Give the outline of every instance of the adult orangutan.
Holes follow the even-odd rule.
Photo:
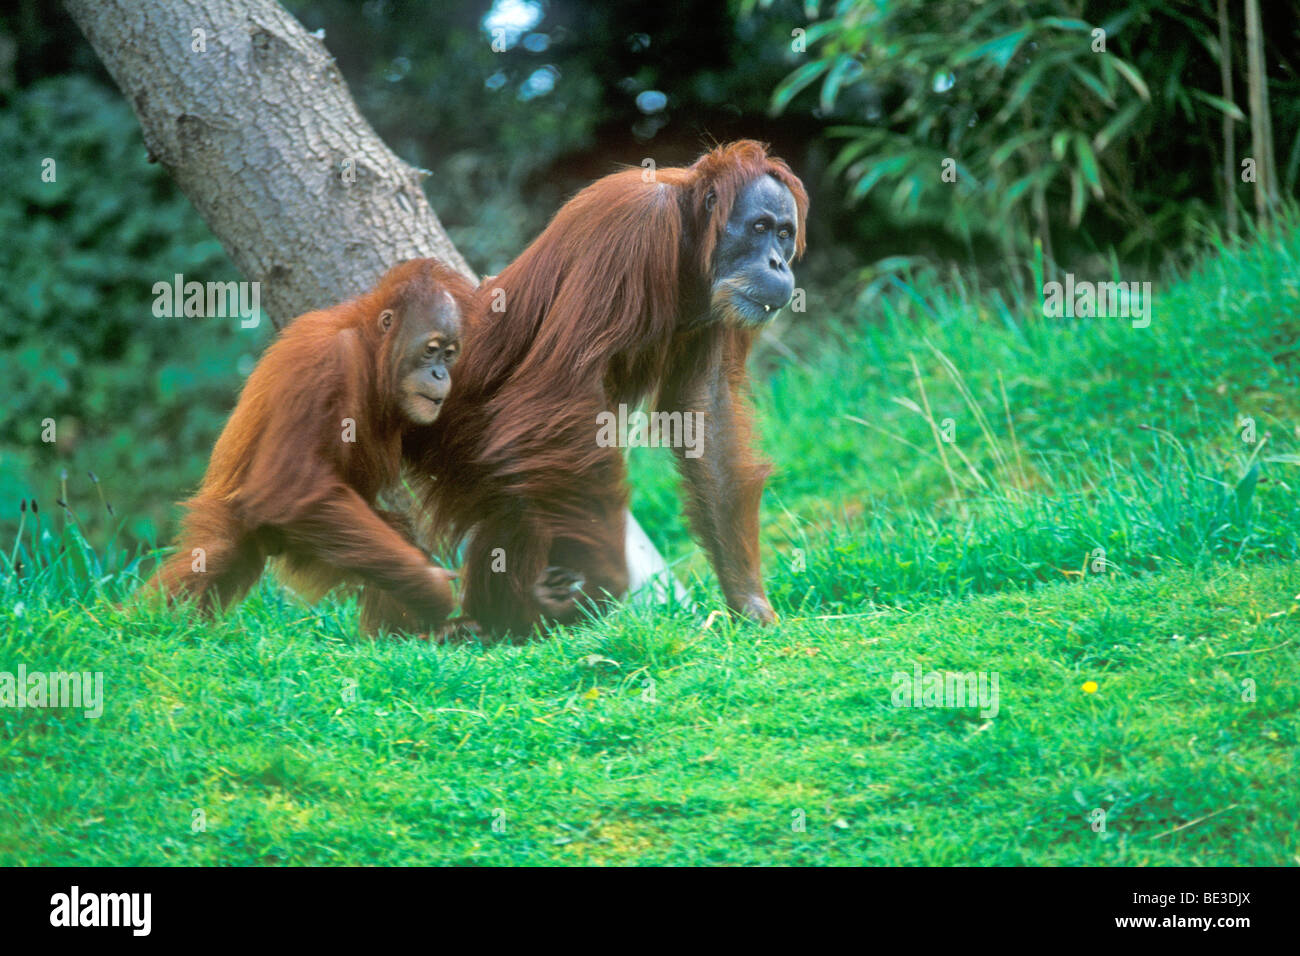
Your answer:
[[[362,585],[362,627],[370,633],[381,627],[420,632],[439,627],[454,607],[449,571],[433,566],[417,546],[405,518],[376,508],[377,497],[402,474],[402,440],[429,429],[445,402],[459,345],[461,319],[475,291],[468,280],[433,259],[417,259],[393,267],[372,290],[351,301],[297,318],[279,335],[251,373],[235,409],[216,444],[199,492],[188,501],[176,552],[161,568],[158,579],[169,598],[191,595],[204,611],[238,601],[260,577],[268,557],[277,556],[288,579],[303,596],[313,600],[339,584]]]
[[[794,286],[790,263],[803,250],[807,195],[798,178],[760,143],[746,140],[715,148],[688,167],[621,171],[592,183],[562,207],[541,235],[498,276],[484,283],[467,323],[465,356],[431,443],[416,451],[436,480],[426,488],[435,527],[448,543],[466,541],[462,602],[467,615],[488,631],[526,633],[538,619],[573,620],[583,605],[595,606],[625,592],[625,464],[619,448],[599,439],[600,416],[652,396],[659,412],[693,413],[703,425],[703,444],[694,452],[677,447],[692,528],[712,559],[729,607],[764,624],[775,619],[761,580],[757,513],[768,467],[754,458],[745,399],[747,356],[759,328],[789,302]]]

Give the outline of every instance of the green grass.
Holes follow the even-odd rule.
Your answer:
[[[34,605],[7,615],[4,655],[33,669],[102,669],[108,705],[98,721],[51,710],[8,712],[0,763],[0,863],[158,864],[279,863],[865,863],[1276,864],[1294,862],[1300,823],[1295,776],[1300,562],[1259,570],[1179,571],[1145,581],[1104,581],[833,619],[801,616],[765,634],[718,619],[707,629],[689,615],[622,614],[606,625],[518,648],[435,648],[408,642],[369,646],[351,640],[352,612],[300,613],[266,589],[228,619],[215,625]],[[922,670],[997,672],[1000,713],[987,722],[970,710],[892,707],[892,674]],[[1093,832],[1087,815],[1097,807],[1108,813],[1105,833]],[[206,814],[206,832],[190,831],[195,809]],[[1242,701],[1246,679],[1256,682],[1256,700]]]
[[[103,671],[106,700],[102,718],[57,709],[0,709],[0,864],[573,863],[1295,865],[1300,859],[1300,508],[1295,490],[1300,464],[1300,231],[1220,252],[1194,273],[1158,290],[1152,327],[1136,330],[1120,320],[1044,321],[1025,303],[921,280],[903,284],[812,346],[795,323],[785,328],[795,356],[761,353],[756,394],[767,452],[777,465],[763,509],[768,583],[781,623],[763,631],[721,616],[716,583],[679,520],[675,480],[663,455],[636,454],[634,509],[695,588],[695,611],[631,608],[518,648],[358,642],[355,604],[344,599],[304,610],[268,581],[243,605],[212,624],[169,611],[117,608],[144,564],[111,548],[96,555],[62,516],[42,515],[13,547],[24,568],[0,582],[0,669]],[[915,671],[996,674],[999,709],[894,706],[895,674]]]

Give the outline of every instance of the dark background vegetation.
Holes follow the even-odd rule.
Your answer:
[[[969,2],[827,3],[555,0],[543,3],[292,0],[286,5],[310,30],[321,29],[364,114],[400,156],[431,171],[426,188],[450,235],[478,271],[495,272],[516,255],[570,193],[620,164],[689,162],[707,145],[746,135],[766,140],[802,175],[813,197],[809,257],[799,276],[813,307],[780,328],[787,352],[767,349],[760,364],[812,345],[830,322],[874,322],[874,294],[894,269],[925,269],[998,285],[1025,283],[1033,256],[1065,268],[1144,280],[1185,262],[1238,204],[1244,224],[1255,211],[1251,186],[1223,187],[1222,117],[1233,114],[1236,159],[1249,155],[1242,4],[1230,3],[1234,103],[1223,99],[1215,2]],[[162,542],[175,501],[193,488],[238,387],[270,334],[215,320],[156,319],[150,310],[152,284],[179,272],[201,280],[237,277],[220,246],[159,167],[148,165],[135,119],[65,12],[48,0],[18,0],[0,12],[0,144],[10,174],[0,195],[0,373],[7,397],[0,414],[0,523],[13,524],[22,500],[35,498],[48,515],[65,496],[94,535],[109,527],[87,473],[95,470],[122,517],[127,541]],[[1300,4],[1264,3],[1269,92],[1281,193],[1294,197],[1300,160]],[[506,25],[507,50],[494,52],[488,27]],[[44,418],[58,420],[58,443],[40,443]],[[938,178],[945,157],[958,161],[958,184]],[[41,182],[42,158],[58,160],[58,182]],[[1092,52],[1091,29],[1107,29],[1107,53]],[[791,48],[794,29],[806,30],[806,53]]]

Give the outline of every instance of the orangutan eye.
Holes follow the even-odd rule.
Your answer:
[[[758,233],[762,233],[767,231],[767,225],[764,221],[760,221],[755,223],[754,227],[754,231]]]
[[[424,353],[426,357],[430,357],[436,354],[439,349],[439,343],[435,340],[434,340],[427,343],[424,349]]]
[[[790,229],[786,228],[782,228],[778,234],[779,238],[784,239],[790,238],[792,234]]]

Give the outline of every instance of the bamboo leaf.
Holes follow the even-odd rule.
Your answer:
[[[1012,137],[994,151],[990,157],[990,165],[995,169],[1003,165],[1010,156],[1021,150],[1024,146],[1048,136],[1048,130],[1030,130]]]
[[[1104,103],[1108,106],[1115,107],[1115,102],[1113,97],[1098,77],[1090,73],[1077,64],[1071,64],[1070,69],[1077,79],[1091,91]]]
[[[819,105],[824,113],[829,113],[833,110],[836,98],[841,87],[846,80],[851,80],[862,72],[862,68],[859,62],[851,56],[841,54],[835,61],[824,81],[820,92]]]
[[[1004,70],[1028,34],[1030,28],[1026,27],[1011,32],[958,52],[952,62],[956,65],[987,57]]]
[[[1191,95],[1199,99],[1235,120],[1241,122],[1246,122],[1248,117],[1234,104],[1220,97],[1192,87]]]
[[[1051,141],[1051,153],[1054,159],[1058,160],[1064,160],[1069,143],[1073,133],[1069,130],[1061,130],[1054,134]]]
[[[1121,110],[1094,136],[1092,144],[1096,152],[1104,152],[1109,145],[1121,131],[1127,127],[1143,108],[1139,102],[1132,102]]]
[[[1108,60],[1114,67],[1134,89],[1144,101],[1150,102],[1151,98],[1148,87],[1136,69],[1118,57],[1107,54]]]
[[[1094,197],[1101,200],[1104,196],[1104,190],[1100,179],[1097,161],[1086,137],[1082,134],[1077,134],[1074,139],[1076,153],[1079,159],[1080,169]]]
[[[803,65],[781,81],[773,95],[770,111],[773,115],[779,115],[796,96],[830,68],[830,62],[826,60],[818,60]]]
[[[851,190],[850,197],[855,200],[862,198],[876,185],[887,176],[894,175],[906,169],[911,159],[907,156],[892,156],[877,162],[870,171],[856,182]]]

